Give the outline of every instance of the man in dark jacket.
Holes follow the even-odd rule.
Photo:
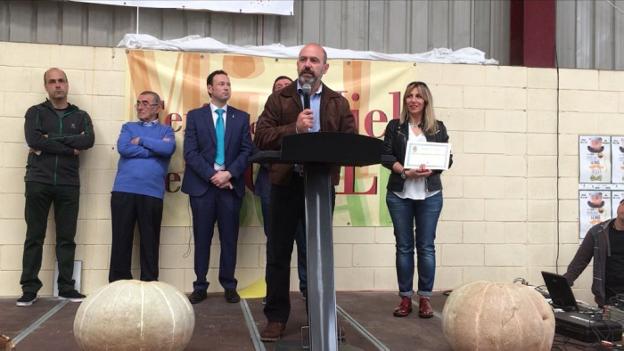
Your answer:
[[[48,99],[43,103],[30,107],[26,112],[24,129],[26,142],[30,148],[26,169],[25,182],[25,217],[27,228],[23,257],[23,269],[20,282],[24,294],[17,301],[17,306],[29,306],[37,300],[37,292],[43,286],[37,275],[41,267],[43,246],[50,207],[54,202],[54,212],[56,227],[56,255],[59,273],[58,280],[59,298],[79,302],[85,297],[74,289],[73,271],[75,248],[74,239],[76,232],[79,203],[79,155],[81,151],[92,147],[94,143],[94,134],[90,116],[76,106],[68,103],[67,96],[69,86],[66,74],[58,68],[49,68],[44,75],[44,86],[48,94]]]
[[[624,198],[618,205],[616,218],[608,220],[593,226],[587,233],[564,275],[570,284],[574,282],[593,258],[593,277],[591,290],[594,295],[596,303],[601,307],[609,303],[609,299],[624,292]]]
[[[240,297],[236,290],[238,281],[235,277],[240,211],[245,191],[244,174],[249,156],[253,149],[249,127],[249,114],[228,104],[232,93],[229,75],[223,70],[216,70],[209,74],[206,81],[211,103],[190,111],[187,115],[184,139],[184,150],[185,170],[181,191],[189,195],[192,214],[195,249],[194,254],[194,271],[197,279],[193,282],[193,292],[188,298],[193,305],[206,299],[208,286],[207,276],[209,268],[211,244],[214,232],[215,223],[217,222],[221,249],[219,264],[219,281],[225,291],[224,298],[229,303],[239,303]]]
[[[347,101],[343,96],[327,87],[321,80],[329,67],[325,50],[319,44],[307,44],[301,49],[297,62],[298,78],[296,82],[272,94],[268,99],[256,126],[256,133],[254,141],[260,150],[277,150],[281,148],[281,141],[284,136],[300,133],[319,132],[332,132],[355,133],[355,122]],[[290,310],[289,290],[290,282],[290,261],[295,233],[299,222],[305,220],[304,181],[301,170],[290,164],[272,164],[270,171],[271,188],[270,207],[270,231],[267,238],[267,301],[264,310],[268,322],[261,334],[262,341],[276,341],[281,337],[288,319]],[[304,109],[302,86],[311,85],[310,108]],[[331,170],[333,186],[339,183],[339,166]]]

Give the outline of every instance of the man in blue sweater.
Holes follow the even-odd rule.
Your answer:
[[[175,150],[176,143],[172,127],[159,124],[158,115],[162,108],[159,95],[150,91],[144,91],[137,97],[136,106],[138,121],[123,124],[117,144],[117,148],[120,155],[117,174],[114,182],[111,200],[112,237],[111,259],[109,277],[110,282],[123,279],[132,279],[131,268],[131,258],[135,223],[139,224],[141,281],[154,281],[158,279],[158,265],[160,233],[165,187],[165,179],[170,159]]]

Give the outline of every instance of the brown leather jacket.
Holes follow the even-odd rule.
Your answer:
[[[262,113],[257,121],[254,142],[260,150],[280,150],[282,137],[296,133],[295,127],[298,114],[303,110],[301,99],[297,92],[297,84],[294,82],[287,87],[269,96]],[[320,131],[328,132],[356,133],[355,126],[355,121],[350,109],[348,101],[338,93],[332,90],[323,84],[320,107]],[[289,184],[293,173],[293,165],[287,164],[273,164],[270,168],[270,178],[272,184],[283,185]],[[338,185],[340,167],[335,167],[332,171],[332,184]]]

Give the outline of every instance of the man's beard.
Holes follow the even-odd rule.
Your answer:
[[[314,85],[318,79],[319,78],[315,76],[313,72],[307,71],[305,71],[300,73],[298,78],[300,85],[305,85],[306,83],[312,85]],[[303,74],[307,74],[306,73],[312,76],[310,77],[303,77]]]

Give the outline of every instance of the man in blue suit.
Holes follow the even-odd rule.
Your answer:
[[[196,280],[193,284],[193,292],[188,298],[193,305],[206,299],[209,282],[206,278],[208,271],[211,244],[215,222],[217,222],[221,247],[219,281],[225,291],[226,302],[236,303],[241,299],[236,291],[237,281],[234,276],[237,251],[237,242],[239,230],[239,214],[245,190],[243,177],[249,156],[253,149],[249,128],[249,114],[227,105],[231,92],[231,85],[227,73],[221,69],[211,73],[207,78],[207,90],[211,99],[210,104],[191,111],[187,114],[184,145],[185,172],[181,190],[190,196],[190,201],[193,217],[193,231],[195,244],[194,265]]]

